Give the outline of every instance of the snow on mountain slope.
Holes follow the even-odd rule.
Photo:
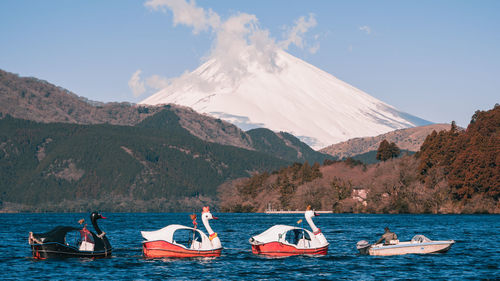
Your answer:
[[[259,127],[263,127],[276,131],[284,131],[295,135],[315,149],[317,149],[355,137],[373,136],[397,129],[429,124],[429,122],[402,112],[391,106],[338,79],[332,75],[279,49],[272,64],[263,64],[251,59],[248,53],[242,54],[239,62],[230,73],[222,70],[228,67],[221,67],[221,63],[213,59],[208,61],[192,72],[188,73],[173,81],[170,85],[142,101],[141,103],[153,105],[172,103],[190,107],[197,111],[228,121],[245,130]]]

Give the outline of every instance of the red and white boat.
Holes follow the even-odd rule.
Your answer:
[[[196,215],[192,215],[194,228],[175,224],[168,226],[156,231],[140,231],[145,240],[143,243],[143,253],[146,258],[155,258],[172,257],[176,258],[193,257],[220,257],[222,249],[220,240],[217,234],[212,229],[209,224],[209,219],[218,219],[209,212],[209,207],[204,207],[202,214],[202,221],[208,233],[208,236],[197,228]]]
[[[320,229],[316,227],[311,218],[319,215],[308,207],[305,213],[305,218],[310,226],[312,231],[299,227],[283,225],[276,225],[272,227],[260,234],[250,238],[249,241],[252,246],[252,253],[261,255],[281,257],[300,255],[326,255],[328,250],[329,244]]]

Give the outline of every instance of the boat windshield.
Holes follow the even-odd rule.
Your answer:
[[[193,243],[194,242],[202,242],[202,239],[198,231],[196,231],[188,229],[179,229],[174,232],[173,237],[173,242],[184,246],[189,249]]]
[[[290,244],[298,244],[301,239],[309,240],[310,241],[311,239],[309,235],[306,231],[304,231],[301,229],[293,229],[286,232],[285,241]]]
[[[412,243],[420,243],[429,242],[432,241],[423,235],[415,235],[411,240]]]

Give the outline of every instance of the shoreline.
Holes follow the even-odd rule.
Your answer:
[[[305,212],[306,211],[302,211],[294,210],[296,211],[286,210],[267,210],[263,213],[268,214],[301,214]],[[317,213],[322,214],[333,213],[333,211],[314,211]]]

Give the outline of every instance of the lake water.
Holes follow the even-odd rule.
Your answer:
[[[174,223],[192,225],[187,213],[149,213],[143,214],[103,213],[108,219],[99,221],[100,226],[107,234],[114,249],[112,258],[94,260],[84,259],[48,260],[38,261],[31,258],[31,252],[28,242],[28,231],[45,232],[57,225],[76,225],[80,218],[88,219],[88,214],[49,214],[0,214],[2,225],[0,232],[0,280],[60,280],[64,279],[123,280],[204,280],[309,280],[353,279],[358,280],[425,279],[470,280],[485,279],[500,279],[500,215],[376,215],[354,214],[322,214],[314,219],[330,243],[329,254],[323,257],[264,258],[252,254],[248,238],[275,224],[293,224],[303,216],[295,214],[278,215],[274,214],[243,214],[213,213],[220,219],[211,221],[212,228],[218,233],[224,248],[221,258],[203,259],[143,259],[142,254],[140,230],[155,230]],[[409,240],[416,234],[422,234],[433,240],[455,240],[456,244],[447,253],[439,254],[380,257],[358,255],[355,245],[358,240],[375,241],[382,233],[385,226],[396,232],[401,241]],[[200,220],[200,229],[204,229]]]

